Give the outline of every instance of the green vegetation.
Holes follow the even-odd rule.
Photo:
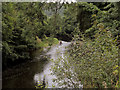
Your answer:
[[[44,36],[46,37],[42,39],[44,40],[42,40],[37,37],[38,45],[39,47],[44,48],[42,47],[47,47],[53,45],[60,43],[59,42],[57,38],[49,37]]]
[[[58,78],[53,81],[57,82],[60,86],[67,88],[65,87],[80,88],[81,83],[83,86],[83,88],[119,88],[118,63],[118,49],[119,42],[118,44],[119,37],[118,39],[119,31],[120,31],[119,26],[120,24],[118,19],[116,19],[120,17],[118,15],[119,7],[118,9],[115,3],[80,3],[82,2],[75,4],[77,8],[78,12],[77,18],[78,22],[78,24],[76,28],[74,28],[73,36],[74,35],[72,44],[69,48],[69,50],[64,57],[64,59],[60,58],[54,62],[55,67],[51,68],[53,69],[53,74],[55,74]],[[63,65],[59,65],[60,61]],[[60,60],[62,59],[64,60],[63,62]],[[73,7],[74,11],[76,8]]]
[[[60,58],[54,62],[56,64],[53,68],[53,72],[58,78],[54,81],[58,82],[59,86],[77,88],[81,87],[78,85],[82,84],[84,89],[85,88],[120,88],[119,82],[118,67],[119,69],[118,60],[118,56],[120,27],[120,2],[116,3],[108,2],[97,3],[97,2],[90,3],[86,2],[80,2],[68,4],[52,3],[42,3],[38,2],[34,3],[33,2],[25,3],[20,3],[14,2],[16,3],[3,3],[2,12],[3,19],[2,20],[2,35],[3,43],[2,41],[3,49],[2,47],[3,61],[3,69],[20,63],[27,60],[31,59],[31,52],[37,49],[41,49],[41,50],[45,47],[51,46],[59,43],[59,40],[71,41],[71,45],[69,48],[69,52],[66,52],[63,64],[63,66],[59,65],[62,60]],[[50,16],[48,12],[52,13]]]
[[[32,51],[34,51],[37,49],[41,49],[41,51],[43,47],[46,47],[50,45],[57,44],[58,42],[59,41],[55,38],[51,36],[47,32],[48,28],[47,17],[44,13],[43,11],[43,7],[46,5],[43,3],[21,3],[16,2],[12,3],[3,3],[2,11],[3,16],[2,21],[2,29],[3,27],[2,33],[2,37],[3,43],[2,41],[3,48],[2,52],[3,64],[3,69],[7,68],[5,67],[10,67],[10,66],[18,64],[25,61],[29,59],[31,59],[30,55]],[[48,36],[48,37],[45,35],[46,33]],[[40,41],[41,39],[41,43]]]

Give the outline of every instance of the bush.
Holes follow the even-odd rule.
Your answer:
[[[40,48],[41,46],[41,48],[45,47],[57,44],[59,43],[59,40],[56,38],[51,37],[48,37],[44,38],[41,42],[37,42],[40,44],[38,44]]]
[[[63,85],[67,87],[78,88],[79,88],[80,82],[80,80],[84,88],[107,88],[118,87],[118,71],[114,71],[117,70],[113,68],[117,65],[118,65],[118,48],[116,45],[116,43],[112,36],[110,31],[104,28],[97,28],[100,29],[96,31],[95,37],[94,41],[84,39],[84,41],[82,45],[80,40],[79,42],[79,37],[75,39],[74,38],[75,42],[69,51],[70,56],[66,55],[63,59],[57,59],[59,60],[55,61],[55,66],[53,69],[53,73],[57,75],[58,79],[59,80],[55,80],[60,82],[59,85]],[[59,65],[60,62],[62,62],[62,65]],[[66,57],[68,58],[65,58]],[[67,81],[64,81],[65,80]]]

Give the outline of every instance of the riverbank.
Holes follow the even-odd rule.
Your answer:
[[[67,46],[71,43],[63,42],[63,40],[61,45],[59,44],[52,46],[51,46],[50,50],[47,51],[47,50],[43,53],[39,53],[40,51],[38,50],[35,52],[34,53],[35,56],[34,59],[29,62],[24,63],[20,65],[18,65],[15,67],[11,69],[9,69],[5,72],[3,74],[3,88],[35,88],[36,84],[36,83],[40,82],[43,78],[41,77],[46,76],[45,79],[48,80],[49,87],[52,87],[52,84],[54,84],[52,80],[54,77],[55,79],[54,75],[51,75],[51,71],[50,69],[53,62],[50,61],[50,59],[54,59],[55,60],[60,57],[59,56],[63,55],[64,51],[66,51],[66,46]]]
[[[41,50],[38,50],[33,52],[34,54],[33,56],[35,57],[31,60],[26,60],[28,61],[20,64],[7,69],[3,72],[2,73],[2,87],[5,88],[35,88],[35,84],[33,80],[34,75],[37,73],[39,73],[43,71],[44,64],[45,66],[48,62],[49,58],[49,56],[43,54],[47,51],[41,52]]]
[[[59,44],[52,47],[46,54],[46,55],[50,55],[50,59],[49,63],[44,66],[44,69],[42,73],[39,73],[35,74],[34,79],[37,83],[36,89],[37,88],[41,88],[41,86],[43,82],[43,79],[45,81],[47,89],[48,88],[54,88],[52,87],[57,88],[61,88],[59,87],[57,82],[54,82],[54,79],[58,79],[60,77],[56,78],[58,77],[54,74],[53,66],[54,68],[55,64],[54,61],[55,63],[58,59],[63,60],[61,59],[65,56],[64,55],[68,48],[67,47],[72,43],[70,42],[61,41],[62,44]],[[57,63],[57,65],[59,64],[61,63]],[[58,71],[59,73],[59,70]]]
[[[32,63],[34,63],[41,62],[42,64],[47,61],[47,58],[49,57],[40,55],[39,58],[34,57],[33,60],[27,60],[27,61],[20,64],[14,66],[10,68],[8,68],[4,71],[2,73],[2,79],[5,80],[3,79],[8,79],[16,77],[21,75],[25,73],[29,70],[30,70],[30,67]]]
[[[42,50],[40,49],[36,50],[31,53],[32,60],[26,60],[26,61],[21,63],[8,68],[2,72],[2,76],[3,80],[5,79],[9,79],[17,77],[25,73],[29,70],[30,70],[30,66],[32,63],[36,63],[39,62],[43,64],[47,61],[49,57],[47,55],[43,55],[47,52],[48,52],[51,47],[59,43],[58,39],[54,38],[47,37],[41,41],[37,36],[37,41],[39,46],[37,46],[42,48]]]

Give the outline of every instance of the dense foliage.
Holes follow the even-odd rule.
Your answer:
[[[120,27],[119,19],[119,15],[118,13],[119,9],[116,5],[115,3],[88,3],[77,3],[76,5],[78,8],[78,15],[76,16],[78,21],[78,24],[76,28],[73,33],[74,33],[73,41],[71,45],[69,50],[64,57],[65,58],[60,58],[54,62],[55,67],[51,68],[53,69],[53,74],[55,74],[58,78],[53,81],[58,82],[59,86],[66,87],[78,88],[82,87],[81,84],[83,85],[83,88],[118,88],[119,86],[118,81],[119,83],[118,68],[118,49],[119,43],[118,44],[119,37],[118,39],[119,31],[119,25]]]
[[[43,49],[43,46],[48,46],[45,44],[49,44],[49,41],[52,45],[54,43],[52,39],[53,38],[48,38],[48,42],[45,42],[44,39],[45,40],[48,28],[47,21],[47,17],[44,13],[43,9],[44,3],[19,3],[16,2],[12,3],[3,3],[2,11],[3,16],[2,21],[2,29],[3,27],[2,33],[2,37],[3,43],[2,41],[3,48],[2,52],[3,58],[3,70],[5,66],[6,67],[7,67],[17,63],[19,63],[23,61],[27,60],[31,58],[30,56],[31,52],[39,48]],[[59,41],[54,40],[57,42]],[[43,40],[44,42],[42,42]]]
[[[26,60],[26,61],[31,58],[31,52],[37,49],[41,49],[45,47],[53,45],[58,43],[58,39],[67,41],[71,41],[71,46],[69,47],[69,51],[65,54],[64,58],[60,58],[54,62],[55,66],[52,69],[54,74],[58,77],[55,81],[62,87],[66,87],[79,88],[83,86],[85,88],[118,88],[118,50],[119,45],[120,21],[120,3],[112,3],[108,2],[100,3],[96,3],[80,2],[68,4],[56,3],[42,3],[38,2],[34,3],[31,2],[27,3],[21,3],[16,2],[12,3],[3,3],[2,11],[2,29],[3,27],[2,34],[2,40],[3,38],[2,46],[3,68],[14,65],[14,64],[19,63]]]

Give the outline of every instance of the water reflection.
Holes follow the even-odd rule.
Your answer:
[[[42,70],[45,64],[46,65],[48,63],[46,59],[45,61],[45,58],[41,57],[40,54],[40,52],[39,55],[40,56],[36,55],[35,57],[32,61],[28,63],[24,63],[23,65],[17,66],[17,68],[10,68],[4,72],[2,76],[3,76],[2,79],[3,79],[2,82],[2,86],[3,90],[5,88],[35,88],[34,78],[33,78],[35,74],[42,72],[44,70]],[[36,51],[35,53],[34,51],[34,54],[37,53],[40,51]]]
[[[59,87],[56,82],[55,84],[53,81],[53,79],[58,78],[54,75],[51,75],[52,71],[53,70],[50,70],[53,65],[53,61],[52,63],[50,60],[48,64],[44,66],[43,72],[38,74],[35,74],[34,77],[35,83],[36,81],[39,85],[43,80],[44,75],[45,76],[45,80],[48,85],[48,89],[49,88],[53,87],[53,85],[58,88]],[[50,55],[52,57],[50,59],[56,60],[60,57],[64,58],[64,53],[66,49],[66,47],[71,43],[69,42],[65,42],[63,40],[61,45],[57,45],[51,48],[46,54],[46,55]]]
[[[54,86],[58,87],[58,85],[52,81],[53,78],[57,78],[56,77],[55,75],[51,75],[52,71],[50,70],[53,65],[53,61],[52,63],[50,60],[51,59],[55,60],[61,56],[63,57],[64,53],[64,52],[66,49],[65,47],[69,45],[71,43],[69,42],[64,42],[63,40],[61,45],[59,45],[53,46],[48,52],[44,54],[44,52],[41,56],[41,52],[40,54],[39,50],[35,52],[34,51],[35,57],[30,63],[26,63],[23,65],[19,66],[19,68],[11,69],[7,70],[7,72],[6,73],[1,76],[3,76],[2,79],[3,79],[2,82],[2,86],[3,90],[5,88],[35,88],[36,83],[39,84],[37,83],[42,83],[43,79],[45,76],[45,81],[48,85],[48,88],[52,87],[52,85],[56,85]],[[45,56],[47,55],[48,56],[50,56],[50,59],[47,57],[48,59],[49,60],[45,60],[44,57]]]

